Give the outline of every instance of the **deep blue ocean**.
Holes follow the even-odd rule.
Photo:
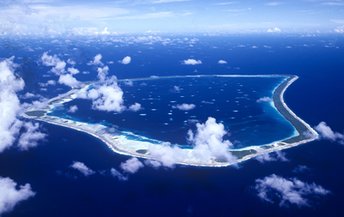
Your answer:
[[[278,161],[261,163],[253,159],[240,164],[236,167],[216,168],[202,168],[183,166],[177,166],[173,169],[145,167],[129,177],[128,181],[121,181],[111,176],[110,168],[118,169],[120,164],[129,158],[115,153],[100,141],[90,135],[65,128],[42,123],[43,131],[49,136],[37,147],[24,152],[13,148],[0,154],[0,176],[13,178],[18,184],[30,183],[37,195],[19,204],[7,216],[174,216],[344,216],[342,195],[344,194],[344,172],[342,168],[344,151],[344,146],[324,140],[320,140],[283,151],[289,161],[285,162]],[[323,120],[336,131],[343,132],[344,126],[344,85],[344,37],[335,35],[306,36],[294,35],[281,35],[271,36],[261,35],[215,36],[187,35],[175,36],[164,35],[150,37],[124,36],[97,38],[78,37],[66,38],[0,38],[0,57],[5,58],[15,56],[14,62],[18,64],[17,72],[24,79],[26,86],[20,94],[31,92],[49,98],[68,91],[68,87],[59,85],[42,89],[39,83],[58,78],[40,63],[40,58],[44,51],[65,60],[70,59],[76,62],[75,67],[82,72],[75,77],[82,81],[96,80],[96,68],[86,64],[97,54],[101,53],[103,57],[102,61],[110,67],[110,74],[115,75],[120,79],[155,76],[214,74],[294,74],[301,77],[286,90],[285,101],[293,111],[313,127]],[[332,192],[325,196],[310,198],[310,206],[300,207],[293,205],[281,207],[276,203],[270,203],[260,200],[254,187],[255,180],[272,174],[288,178],[294,177],[303,181],[320,185]],[[168,133],[162,135],[158,124],[148,128],[156,127],[156,131],[147,130],[145,125],[136,125],[132,112],[118,117],[111,116],[111,123],[124,119],[134,119],[119,126],[125,129],[133,129],[137,132],[158,139],[166,139],[183,144],[187,127],[173,133],[177,136],[171,136],[174,126],[183,126],[184,113],[174,116],[176,123],[167,124]],[[212,114],[216,117],[226,117],[224,123],[232,133],[227,138],[232,141],[243,140],[248,133],[240,134],[240,125],[233,124],[245,122],[238,117],[231,119],[235,114],[231,113]],[[142,90],[129,90],[134,87],[123,87],[129,104],[145,97],[146,89],[153,85],[141,86]],[[86,178],[69,167],[73,161],[81,161],[98,173]],[[282,125],[271,120],[271,124],[261,123],[266,127],[285,127],[281,135],[269,135],[278,137],[289,136],[292,130],[288,124]],[[243,84],[243,92],[254,85],[270,92],[274,82],[267,82],[262,86],[255,82],[244,84],[247,80],[238,83]],[[204,120],[212,111],[205,105],[206,114],[197,107],[188,114]],[[86,119],[93,110],[88,109],[78,117],[90,121],[97,121],[105,119],[100,113]],[[188,58],[201,59],[203,64],[193,66],[180,64]],[[272,139],[257,136],[258,140],[244,141],[242,145],[254,142],[258,144]],[[117,61],[128,55],[132,57],[132,62],[126,66]],[[152,88],[152,94],[159,93],[160,98],[170,101],[167,97]],[[154,117],[163,124],[169,119],[159,118],[166,113]],[[251,104],[258,98],[266,94],[250,96]],[[228,64],[221,65],[216,62],[221,59],[227,60]],[[148,108],[148,101],[139,101],[144,108]],[[297,171],[298,166],[306,166],[307,170]],[[256,112],[260,114],[264,105],[259,105]],[[142,122],[148,125],[147,116],[143,116]],[[237,83],[228,86],[237,90]],[[90,102],[83,101],[86,107],[90,108]],[[159,82],[149,81],[155,83],[153,87],[159,86]],[[147,109],[139,112],[154,112]],[[131,100],[130,93],[137,98]],[[239,107],[239,111],[244,111],[244,107]],[[31,102],[27,98],[22,102]],[[178,85],[173,83],[168,86]]]

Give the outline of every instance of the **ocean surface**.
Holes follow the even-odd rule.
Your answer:
[[[203,168],[183,166],[155,169],[147,166],[129,176],[128,181],[121,181],[110,175],[110,168],[119,169],[121,163],[130,158],[112,152],[105,144],[90,135],[65,128],[42,123],[43,130],[48,136],[39,146],[27,151],[20,151],[14,148],[0,154],[0,176],[13,178],[18,184],[30,183],[36,195],[16,206],[14,210],[5,216],[196,216],[344,216],[342,205],[344,174],[342,167],[344,151],[344,146],[325,140],[316,141],[283,151],[289,161],[259,162],[253,159],[232,167],[218,168]],[[96,54],[101,53],[103,63],[109,66],[111,75],[115,75],[120,79],[156,76],[230,74],[294,74],[301,77],[289,87],[285,94],[285,101],[294,112],[313,127],[323,120],[336,131],[344,132],[344,104],[343,100],[344,86],[344,37],[334,35],[280,35],[274,36],[258,35],[244,36],[163,35],[143,36],[125,36],[90,38],[77,37],[55,38],[0,38],[0,58],[15,56],[14,62],[18,64],[16,71],[24,80],[26,85],[22,95],[29,92],[49,98],[68,91],[68,87],[60,85],[44,87],[39,84],[58,79],[47,67],[42,65],[40,58],[44,52],[57,55],[60,59],[73,61],[80,72],[76,77],[82,81],[96,80],[96,67],[87,64]],[[258,98],[269,95],[279,79],[263,79],[258,82],[245,78],[229,79],[227,87],[222,85],[225,81],[217,78],[210,80],[195,79],[145,80],[146,85],[121,86],[124,92],[125,103],[140,102],[144,109],[135,113],[109,114],[92,110],[90,101],[81,100],[77,103],[81,111],[75,113],[72,117],[96,122],[105,120],[123,130],[129,129],[146,136],[175,143],[185,144],[186,133],[192,123],[184,123],[184,119],[195,119],[204,122],[208,116],[213,116],[222,121],[230,133],[227,138],[238,147],[263,143],[290,136],[294,129],[276,115],[269,104],[255,103]],[[255,181],[273,174],[287,178],[296,178],[308,183],[315,183],[330,191],[329,195],[309,197],[309,206],[300,207],[293,205],[280,207],[278,202],[272,203],[260,200],[254,187]],[[87,178],[69,167],[75,161],[81,161],[98,173]],[[194,103],[197,107],[187,113],[171,108],[177,103]],[[170,91],[173,86],[188,87],[183,89],[191,92],[200,91],[194,98],[189,92],[176,94]],[[183,65],[182,61],[190,58],[202,60],[201,65]],[[126,66],[117,62],[126,55],[132,56],[132,62]],[[239,99],[239,104],[232,98],[244,96],[251,100]],[[246,120],[247,114],[252,115],[253,123]],[[217,64],[220,59],[226,60],[229,64]],[[55,111],[66,115],[66,108]],[[226,94],[215,95],[221,88]],[[198,103],[202,101],[211,102],[215,98],[214,104]],[[168,116],[170,109],[173,113],[172,122]],[[33,100],[22,98],[22,102],[30,102]],[[152,102],[147,98],[160,99]],[[268,115],[263,112],[270,108]],[[245,105],[251,109],[245,111]],[[200,88],[208,86],[213,89]]]

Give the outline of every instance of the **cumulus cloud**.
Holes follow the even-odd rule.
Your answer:
[[[66,62],[65,62],[60,59],[55,55],[49,55],[48,52],[44,52],[42,56],[41,55],[41,60],[43,64],[43,65],[53,67],[51,70],[53,72],[58,75],[59,75],[65,72]]]
[[[181,148],[177,146],[167,143],[158,145],[154,145],[150,146],[148,151],[154,160],[147,160],[146,164],[155,168],[161,166],[169,167],[173,167],[178,162],[182,162],[186,159],[192,159],[199,160],[203,162],[213,162],[214,160],[224,162],[233,162],[236,158],[227,150],[233,145],[230,141],[222,139],[228,132],[224,129],[224,125],[220,123],[217,123],[215,118],[209,117],[207,121],[203,124],[199,123],[196,124],[196,132],[188,131],[188,139],[189,143],[193,146],[193,150],[190,152],[186,152]]]
[[[195,154],[202,158],[206,157],[209,158],[214,157],[218,160],[223,161],[233,161],[234,157],[227,151],[233,144],[228,140],[224,140],[223,138],[227,133],[222,123],[217,123],[215,118],[209,117],[204,124],[198,123],[196,124],[196,128],[197,128],[195,133],[190,130],[188,132],[188,141],[192,143],[194,147]]]
[[[4,213],[12,211],[15,206],[20,202],[26,200],[35,195],[35,192],[32,191],[30,184],[20,185],[22,186],[17,187],[17,183],[12,180],[12,179],[8,178],[0,177],[0,216]]]
[[[184,104],[179,104],[173,107],[183,111],[188,111],[194,109],[196,106],[194,104],[190,104],[182,103]]]
[[[93,60],[89,62],[89,65],[103,65],[103,64],[101,60],[102,59],[102,55],[101,54],[97,54],[93,59]]]
[[[321,138],[329,140],[333,142],[337,142],[341,144],[344,144],[344,134],[338,132],[334,132],[325,122],[320,122],[315,128],[316,131],[320,134]]]
[[[38,145],[38,141],[43,140],[46,136],[47,135],[39,131],[40,125],[37,123],[36,123],[27,122],[23,124],[23,129],[25,129],[25,130],[20,136],[18,142],[18,147],[22,150],[27,150],[32,147],[36,147]]]
[[[20,102],[18,98],[16,93],[24,88],[24,81],[20,78],[15,75],[13,67],[14,67],[13,58],[0,61],[0,124],[0,153],[14,144],[15,139],[19,132],[22,122],[17,119],[17,116],[20,110]]]
[[[79,98],[90,99],[92,100],[92,108],[96,110],[112,112],[111,111],[117,112],[121,112],[126,108],[123,104],[123,93],[122,89],[118,86],[117,80],[118,79],[114,76],[111,77],[106,79],[102,82],[100,84],[94,85],[93,89],[87,90],[83,91],[85,92],[80,92],[79,97]]]
[[[225,60],[222,60],[222,59],[218,61],[218,64],[226,64],[229,63]]]
[[[138,170],[144,166],[143,163],[136,158],[131,158],[129,159],[120,165],[121,169],[126,172],[129,173],[133,174],[137,172]]]
[[[183,60],[183,64],[186,65],[197,65],[202,64],[202,61],[201,60],[191,59],[185,59],[187,60]]]
[[[276,161],[280,161],[284,162],[288,161],[288,160],[285,155],[286,154],[280,151],[275,151],[277,152],[269,153],[257,156],[255,159],[259,161],[260,163]]]
[[[139,103],[134,103],[133,105],[129,106],[129,110],[132,111],[134,111],[135,112],[140,110],[141,108],[141,104]]]
[[[75,77],[74,78],[72,74],[63,74],[61,75],[60,76],[58,82],[61,84],[63,84],[70,87],[74,88],[79,86],[80,84],[80,83]]]
[[[311,195],[325,195],[329,193],[329,191],[325,189],[321,186],[314,183],[309,184],[301,181],[295,178],[286,179],[282,177],[273,174],[262,179],[257,179],[256,182],[255,188],[258,194],[258,197],[265,201],[272,203],[279,201],[279,206],[285,206],[289,204],[293,204],[299,206],[309,206],[308,198],[307,197]]]
[[[70,74],[75,75],[79,73],[80,71],[77,69],[73,67],[69,67],[67,70]]]
[[[91,169],[88,167],[82,162],[75,161],[70,167],[78,171],[84,175],[85,176],[89,176],[94,174],[95,172]]]
[[[275,28],[271,28],[267,29],[267,32],[270,33],[279,33],[283,31],[279,28],[277,27],[273,27]]]
[[[120,62],[122,64],[126,65],[131,63],[131,57],[129,56],[127,56],[123,58]]]
[[[108,74],[109,68],[108,66],[103,66],[105,67],[98,67],[97,70],[98,75],[97,75],[99,80],[101,81],[105,81],[106,78]]]
[[[269,97],[262,97],[258,99],[255,101],[259,103],[266,102],[270,102],[273,100]]]
[[[68,112],[70,113],[74,113],[78,110],[78,106],[74,105],[72,106],[70,106]]]
[[[121,181],[124,181],[128,180],[128,177],[124,175],[120,172],[117,170],[113,168],[111,168],[110,171],[111,175],[116,178],[117,178]]]
[[[79,70],[73,67],[69,67],[67,70],[65,69],[67,64],[55,55],[50,55],[46,52],[45,51],[41,57],[41,60],[43,64],[43,65],[52,67],[51,71],[57,75],[59,76],[58,82],[65,85],[73,88],[77,87],[80,83],[73,75],[79,74]],[[49,86],[49,83],[43,85]],[[54,83],[49,82],[53,85],[56,83]]]

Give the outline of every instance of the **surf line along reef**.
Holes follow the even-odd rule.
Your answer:
[[[160,161],[167,155],[171,155],[174,160],[173,164],[180,164],[193,166],[216,167],[220,167],[227,166],[242,162],[261,155],[289,148],[310,142],[318,138],[317,132],[308,124],[294,113],[286,104],[284,100],[284,93],[290,85],[299,78],[295,75],[191,75],[187,76],[168,76],[160,77],[156,76],[147,78],[125,79],[125,81],[139,81],[159,79],[196,78],[210,77],[221,78],[234,78],[238,77],[247,78],[269,78],[274,77],[283,78],[283,81],[276,86],[272,94],[272,105],[295,129],[294,135],[288,138],[277,141],[267,144],[256,146],[248,146],[243,148],[233,149],[228,149],[228,154],[232,158],[219,158],[215,157],[199,158],[194,148],[181,148],[176,145],[171,145],[170,143],[148,138],[128,132],[114,132],[112,127],[97,123],[90,123],[68,119],[51,115],[53,109],[77,98],[79,92],[84,91],[92,87],[96,83],[88,82],[83,83],[80,88],[75,88],[64,94],[58,96],[47,101],[45,106],[38,108],[33,106],[27,109],[22,115],[25,118],[33,119],[51,124],[69,128],[87,133],[99,139],[107,145],[113,151],[120,154],[152,160]]]

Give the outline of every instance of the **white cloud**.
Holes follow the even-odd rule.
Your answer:
[[[123,104],[123,93],[122,89],[118,86],[117,80],[118,79],[114,76],[111,77],[106,79],[100,84],[94,86],[93,89],[87,90],[86,91],[79,94],[79,98],[90,99],[92,100],[92,108],[96,110],[112,112],[111,111],[117,112],[121,112],[126,108]]]
[[[196,125],[197,130],[194,134],[190,129],[188,132],[188,139],[194,146],[194,152],[201,157],[205,157],[209,158],[214,157],[219,160],[230,161],[234,160],[234,157],[227,151],[233,144],[228,140],[224,140],[223,138],[227,133],[222,123],[217,123],[215,118],[209,117],[204,124],[198,123]]]
[[[282,2],[274,1],[271,2],[268,2],[264,5],[269,6],[279,6],[285,3]]]
[[[93,60],[88,63],[91,65],[103,65],[102,60],[101,62],[102,56],[101,54],[97,54],[93,59]]]
[[[194,104],[190,104],[182,103],[184,104],[179,104],[173,107],[183,111],[188,111],[194,109],[196,106]]]
[[[98,75],[97,75],[99,80],[102,81],[104,81],[105,80],[107,75],[108,75],[109,67],[107,66],[103,66],[105,67],[98,67],[97,70]]]
[[[129,56],[127,56],[125,57],[119,62],[125,65],[132,63],[131,62],[131,57]]]
[[[141,161],[140,161],[136,158],[131,158],[129,159],[125,162],[120,164],[121,169],[124,169],[122,170],[128,173],[132,173],[131,174],[135,173],[141,168],[144,166]]]
[[[23,99],[28,99],[38,97],[34,94],[29,92],[27,92],[22,96],[20,97]]]
[[[39,131],[40,125],[37,123],[36,123],[27,122],[23,124],[23,128],[25,129],[25,132],[20,135],[18,142],[18,147],[22,150],[27,150],[30,148],[35,147],[38,145],[38,141],[43,140],[46,136],[47,135]]]
[[[315,128],[315,129],[320,135],[323,139],[325,139],[329,140],[333,142],[337,142],[341,144],[344,144],[344,134],[338,132],[334,132],[325,122],[320,122]]]
[[[203,124],[197,123],[196,128],[197,128],[194,134],[190,129],[188,133],[189,139],[188,137],[189,142],[193,145],[193,150],[190,152],[186,152],[181,148],[177,146],[173,146],[169,143],[157,145],[150,146],[148,151],[154,160],[147,160],[145,164],[155,167],[163,166],[168,167],[172,167],[178,162],[182,162],[186,159],[192,159],[199,160],[203,162],[212,162],[215,160],[225,162],[233,162],[235,159],[228,150],[232,145],[229,140],[224,140],[223,138],[227,133],[224,128],[224,125],[220,123],[216,123],[216,119],[209,117],[207,121]],[[155,162],[155,161],[161,162],[159,164]]]
[[[52,67],[51,71],[54,73],[59,76],[59,78],[58,82],[65,85],[73,88],[78,86],[79,85],[79,81],[74,77],[72,76],[79,73],[79,70],[73,67],[69,67],[67,70],[65,69],[67,64],[55,55],[50,55],[46,52],[45,51],[41,57],[42,64],[46,66]],[[43,86],[47,86],[50,84],[55,86],[55,82],[48,81],[48,83],[46,84],[42,84]]]
[[[12,179],[8,178],[0,177],[0,216],[4,213],[12,211],[15,206],[20,202],[26,200],[35,195],[35,192],[32,191],[30,184],[20,185],[22,186],[17,187],[17,183],[12,180]]]
[[[134,103],[133,105],[129,106],[129,110],[132,111],[134,111],[135,112],[140,110],[141,108],[141,104],[139,103]]]
[[[188,65],[197,65],[202,64],[202,61],[201,60],[191,59],[186,59],[188,60],[183,60],[183,64]]]
[[[152,160],[146,160],[145,163],[146,165],[154,168],[158,168],[162,166],[162,163],[158,161]]]
[[[70,87],[74,88],[79,86],[80,84],[80,82],[74,77],[72,76],[74,75],[68,74],[63,74],[59,76],[59,78],[58,82],[61,84],[63,84]]]
[[[79,70],[73,67],[69,67],[67,70],[70,74],[75,75],[79,73]]]
[[[344,26],[339,26],[335,28],[334,31],[334,32],[339,33],[344,33]]]
[[[280,28],[276,27],[272,28],[267,29],[267,32],[270,33],[281,33],[282,31]]]
[[[308,206],[309,204],[308,200],[306,197],[310,195],[325,195],[329,193],[329,191],[320,186],[313,183],[309,184],[301,181],[295,178],[287,179],[273,174],[262,179],[257,179],[255,187],[258,193],[258,197],[268,202],[273,203],[277,200],[279,200],[279,206],[285,206],[289,204],[294,204],[298,206]]]
[[[121,181],[125,181],[128,180],[128,177],[125,176],[117,170],[113,168],[111,168],[110,172],[113,177],[117,178]]]
[[[74,113],[78,110],[78,106],[76,105],[72,105],[74,106],[70,106],[68,112],[70,113]]]
[[[174,92],[179,93],[181,92],[179,91],[183,90],[178,86],[174,86],[173,89]]]
[[[50,70],[53,72],[58,75],[60,75],[64,73],[65,72],[66,62],[65,62],[60,59],[55,55],[52,56],[47,53],[49,52],[44,52],[42,56],[41,55],[41,60],[44,66],[54,67]]]
[[[273,100],[269,97],[262,97],[256,100],[257,103],[267,102],[271,102]]]
[[[222,60],[222,59],[218,61],[218,64],[226,64],[229,63],[225,60]]]
[[[8,59],[0,62],[0,124],[0,152],[4,151],[5,149],[10,147],[14,142],[17,134],[19,133],[20,127],[22,123],[17,119],[17,115],[20,110],[20,103],[16,93],[24,88],[24,81],[20,78],[15,75],[14,72],[12,59]]]
[[[84,175],[85,176],[89,176],[94,174],[95,172],[84,164],[84,163],[76,161],[77,162],[73,162],[73,163],[70,167],[78,171]]]
[[[260,163],[276,161],[281,161],[285,162],[289,160],[286,158],[285,153],[284,153],[280,151],[275,151],[277,152],[269,153],[257,156],[255,159],[259,161]]]

